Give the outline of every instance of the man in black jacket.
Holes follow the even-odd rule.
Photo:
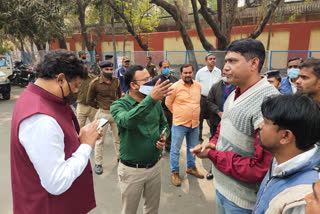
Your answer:
[[[222,75],[222,80],[221,80],[212,86],[209,92],[207,100],[208,101],[209,121],[210,132],[211,136],[210,139],[215,135],[217,127],[220,123],[223,112],[223,105],[227,98],[230,94],[235,88],[235,86],[230,84],[227,82],[227,78],[225,76],[225,71],[223,68]],[[211,171],[211,169],[207,175],[207,179],[212,179],[213,177]]]

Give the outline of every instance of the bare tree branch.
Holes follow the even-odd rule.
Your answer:
[[[136,31],[134,29],[134,24],[131,24],[129,20],[127,18],[124,13],[124,9],[121,9],[117,6],[115,1],[111,0],[106,0],[108,5],[114,10],[114,12],[118,14],[124,22],[126,25],[128,30],[137,41],[139,45],[144,51],[148,51],[149,50],[148,45],[144,43],[139,35],[137,35]]]
[[[206,21],[212,29],[215,35],[218,39],[218,49],[225,49],[226,44],[230,43],[229,42],[229,38],[226,37],[220,29],[220,24],[215,16],[210,15],[208,9],[207,4],[207,0],[198,0],[198,1],[200,4],[201,5],[200,12]]]
[[[254,32],[250,34],[250,36],[248,37],[255,39],[262,33],[265,26],[268,22],[272,14],[278,6],[283,0],[274,0],[270,2],[270,7],[266,15],[256,28]]]
[[[197,1],[195,0],[191,0],[193,11],[195,23],[197,30],[198,35],[204,49],[208,51],[213,50],[215,50],[215,47],[210,43],[208,41],[205,37],[204,33],[203,32],[199,18],[198,10],[197,5]]]

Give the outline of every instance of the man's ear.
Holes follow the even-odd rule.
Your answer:
[[[293,142],[295,143],[296,141],[295,137],[291,130],[286,129],[284,130],[280,130],[281,139],[280,142],[281,145],[285,145],[289,144]]]
[[[130,82],[130,88],[131,88],[135,89],[137,86],[134,82]]]
[[[254,71],[258,70],[259,68],[259,64],[260,60],[256,57],[252,59],[251,60],[251,70]]]
[[[58,74],[56,78],[57,78],[57,81],[60,86],[62,86],[63,83],[65,79],[65,75],[63,73],[59,73],[61,74]]]

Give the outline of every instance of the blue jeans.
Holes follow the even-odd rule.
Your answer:
[[[187,151],[187,167],[192,169],[195,165],[195,157],[192,157],[193,153],[189,151],[191,149],[195,147],[199,142],[198,140],[199,136],[199,126],[195,128],[190,128],[180,125],[178,126],[172,125],[171,134],[172,137],[171,144],[170,158],[171,172],[175,172],[179,171],[179,159],[181,146],[184,138],[186,135]]]
[[[216,191],[216,213],[219,214],[251,214],[252,212],[252,210],[242,208],[230,201],[226,198],[217,190]]]

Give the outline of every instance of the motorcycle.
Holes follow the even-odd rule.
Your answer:
[[[29,82],[34,82],[35,80],[35,75],[33,71],[33,68],[30,66],[25,65],[22,61],[15,61],[13,70],[13,74],[8,77],[8,78],[12,84],[21,86],[22,87],[28,86]]]

